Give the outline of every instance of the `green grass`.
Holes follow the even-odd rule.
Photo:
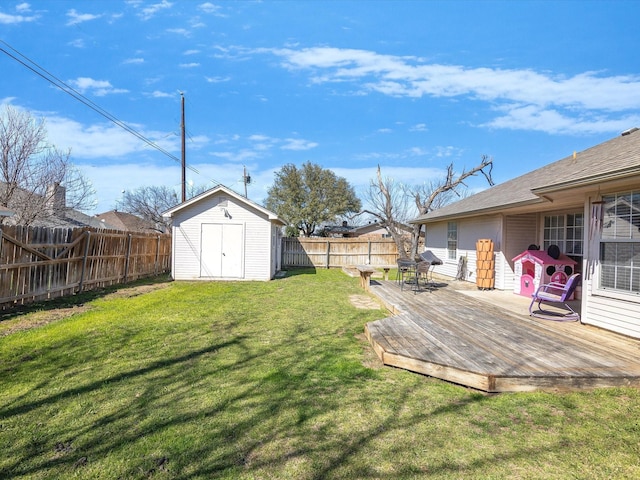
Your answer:
[[[40,321],[50,307],[29,310],[0,324],[23,326],[0,338],[0,478],[122,478],[239,479],[580,478],[640,478],[640,393],[633,389],[609,389],[582,393],[486,395],[442,381],[378,365],[362,335],[364,323],[386,316],[384,310],[357,310],[349,302],[349,294],[362,294],[357,281],[338,271],[302,270],[283,279],[265,283],[170,283],[136,296],[114,293],[82,299],[71,316],[48,323]],[[30,320],[43,326],[27,329]]]

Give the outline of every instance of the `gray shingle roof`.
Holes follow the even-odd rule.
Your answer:
[[[595,184],[604,181],[640,173],[640,130],[633,129],[617,137],[583,151],[547,165],[528,173],[416,218],[410,223],[425,223],[447,217],[466,216],[544,202],[540,195],[545,193],[584,185]]]

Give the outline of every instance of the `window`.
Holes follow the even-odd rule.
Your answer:
[[[626,293],[640,294],[640,190],[626,193],[603,196],[603,210],[602,233],[600,245],[600,288],[614,290]]]
[[[545,216],[544,221],[544,238],[543,249],[546,251],[550,245],[557,245],[562,253],[577,261],[579,266],[582,259],[583,253],[584,217],[583,213],[573,213],[575,214]]]
[[[447,258],[451,260],[456,260],[457,256],[457,222],[448,222],[447,235]]]

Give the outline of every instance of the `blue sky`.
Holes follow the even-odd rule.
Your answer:
[[[499,183],[614,137],[629,128],[640,125],[640,28],[640,2],[634,1],[214,1],[155,0],[107,1],[1,1],[0,10],[0,47],[15,55],[17,51],[171,154],[180,158],[180,92],[184,92],[186,109],[188,181],[199,186],[221,183],[243,193],[242,174],[245,166],[253,180],[247,196],[262,204],[276,172],[283,164],[312,161],[348,179],[358,193],[365,191],[379,164],[384,175],[409,185],[439,178],[452,161],[458,170],[475,166],[484,153],[494,158],[493,178]],[[151,185],[168,185],[180,191],[180,165],[54,86],[0,51],[0,104],[10,104],[46,119],[50,141],[60,148],[71,149],[73,163],[92,181],[99,202],[94,214],[114,208],[124,191]],[[471,189],[484,188],[482,176],[468,183]]]

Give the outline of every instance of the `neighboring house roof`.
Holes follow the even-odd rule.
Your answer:
[[[46,196],[18,187],[10,200],[9,208],[3,208],[0,212],[0,216],[5,217],[6,224],[15,224],[21,221],[19,215],[14,216],[15,212],[26,206],[29,207],[34,202],[36,210],[41,209],[37,214],[36,218],[30,221],[29,225],[36,227],[54,228],[63,227],[92,227],[98,229],[112,229],[112,225],[106,225],[95,217],[66,206],[66,189],[57,183],[48,187]],[[4,187],[6,184],[0,183]]]
[[[163,217],[172,217],[176,213],[185,209],[205,199],[216,195],[222,192],[230,197],[234,198],[238,202],[246,205],[257,210],[267,216],[269,220],[284,226],[286,223],[273,212],[267,209],[232,190],[222,185],[219,185],[196,196],[163,212]]]
[[[117,229],[113,226],[101,221],[95,217],[70,208],[65,208],[65,209],[45,218],[35,220],[31,225],[35,226],[52,228],[59,227],[71,227],[71,228],[88,226],[98,229]]]
[[[451,204],[445,206],[414,219],[409,223],[422,223],[449,218],[490,213],[520,206],[533,205],[548,202],[543,196],[571,188],[587,186],[640,174],[640,130],[633,128],[610,140],[560,160]]]
[[[96,218],[100,221],[114,229],[126,231],[147,232],[158,232],[162,230],[154,222],[139,217],[133,214],[125,212],[120,212],[116,210],[113,210],[96,215]]]

